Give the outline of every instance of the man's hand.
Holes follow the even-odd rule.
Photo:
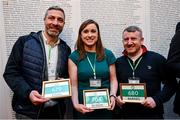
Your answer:
[[[122,97],[118,96],[116,99],[116,102],[118,106],[121,106],[126,103],[120,98]]]
[[[145,106],[146,107],[151,108],[155,108],[156,106],[156,104],[152,97],[147,97],[141,104]]]
[[[37,92],[39,91],[34,90],[33,89],[29,95],[29,98],[31,102],[35,105],[39,105],[48,101],[50,99],[45,98],[41,95]]]

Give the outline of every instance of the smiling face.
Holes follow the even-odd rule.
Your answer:
[[[133,57],[137,55],[141,52],[141,47],[143,44],[144,40],[139,31],[131,32],[124,31],[123,36],[123,44],[125,49],[128,54],[128,55]]]
[[[62,11],[58,10],[49,10],[47,13],[47,14],[44,19],[45,31],[45,33],[48,37],[57,38],[62,31],[65,23],[65,17]]]
[[[85,51],[86,50],[91,50],[95,51],[96,49],[96,43],[98,40],[98,30],[95,24],[91,23],[93,24],[88,24],[81,32],[81,38],[84,44]]]

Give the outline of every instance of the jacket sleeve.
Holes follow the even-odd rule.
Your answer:
[[[14,93],[15,94],[19,97],[24,98],[24,99],[29,98],[29,93],[30,95],[31,90],[30,86],[29,86],[24,78],[23,79],[22,72],[22,63],[23,49],[24,43],[26,39],[27,36],[22,36],[24,37],[20,37],[16,42],[13,47],[10,55],[7,62],[5,70],[3,76],[6,82],[11,89]]]
[[[166,59],[165,58],[160,61],[164,61],[163,62],[158,64],[160,65],[159,69],[159,76],[161,84],[161,90],[156,94],[154,94],[156,95],[151,97],[155,100],[157,106],[163,104],[165,102],[166,102],[172,97],[176,90],[177,86],[177,82],[175,76],[171,73],[173,72],[169,71],[166,65]]]
[[[167,60],[167,66],[169,70],[173,71],[174,75],[177,75],[175,76],[180,77],[180,31],[177,31],[173,37],[170,44],[170,47]]]
[[[164,84],[161,92],[160,92],[151,98],[155,99],[154,100],[157,106],[161,105],[166,102],[172,97],[175,92],[175,88],[174,90],[173,86],[170,86],[166,84]]]

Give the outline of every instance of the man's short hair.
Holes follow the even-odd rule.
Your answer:
[[[125,31],[130,32],[134,32],[138,31],[139,32],[141,37],[143,37],[142,31],[141,28],[140,28],[136,26],[128,26],[128,27],[124,29],[123,34]]]
[[[63,9],[58,6],[52,6],[50,7],[46,10],[46,12],[44,18],[45,19],[47,17],[48,13],[48,11],[52,10],[56,10],[61,11],[64,15],[64,20],[65,18],[65,13]]]

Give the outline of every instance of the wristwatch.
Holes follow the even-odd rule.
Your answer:
[[[114,97],[116,100],[116,96],[112,94],[111,93],[110,97]]]

